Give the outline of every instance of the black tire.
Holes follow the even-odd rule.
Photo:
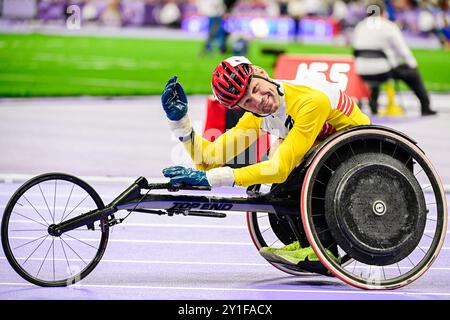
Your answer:
[[[365,289],[396,289],[411,283],[423,275],[437,257],[443,245],[446,232],[448,215],[444,189],[436,170],[420,148],[409,138],[390,129],[368,126],[341,133],[327,141],[313,159],[303,182],[301,201],[302,220],[308,240],[322,263],[334,275],[352,286]],[[362,171],[353,166],[344,173],[340,170],[342,163],[356,161],[366,168],[375,167],[385,170],[384,177],[397,176],[397,181],[412,181],[405,193],[400,192],[395,195],[399,198],[394,201],[388,191],[383,198],[384,189],[380,186],[381,202],[375,199],[373,208],[367,207],[363,213],[379,209],[374,205],[383,202],[383,211],[374,212],[373,219],[385,211],[384,203],[399,201],[405,208],[412,203],[408,200],[414,195],[416,218],[410,221],[411,240],[403,239],[398,248],[394,246],[394,242],[386,238],[392,248],[380,246],[373,258],[366,254],[367,248],[360,249],[350,248],[349,243],[354,244],[354,240],[346,230],[336,238],[336,233],[341,227],[335,223],[347,218],[327,216],[336,212],[324,213],[332,207],[337,208],[336,199],[326,205],[328,182],[332,189],[341,182],[332,178],[336,175],[349,174],[343,180],[343,188],[349,190],[346,185],[347,178],[355,172],[357,177]],[[347,254],[353,258],[354,262],[344,265],[331,257],[326,250],[334,242],[338,245],[339,252]],[[353,214],[345,211],[346,206],[350,210],[358,205],[357,201],[365,201],[371,197],[359,192],[357,196],[345,205],[340,205],[340,214],[345,215]],[[396,252],[397,248],[399,256],[395,258],[384,256],[383,253]],[[371,157],[360,157],[359,154],[379,154]],[[363,239],[368,233],[357,235],[357,239]],[[333,227],[327,224],[335,220]],[[386,232],[387,228],[382,228],[379,232]],[[363,240],[362,245],[371,244]],[[387,157],[392,157],[389,161],[383,160]],[[363,227],[362,231],[371,231]],[[372,239],[379,239],[375,235]]]
[[[57,287],[70,285],[83,279],[94,269],[101,259],[105,251],[109,235],[109,229],[106,218],[90,226],[93,230],[86,226],[75,229],[64,234],[60,237],[53,237],[48,232],[48,226],[65,220],[69,215],[73,217],[87,211],[104,208],[103,201],[95,190],[85,182],[74,176],[62,173],[48,173],[33,178],[26,182],[15,192],[4,210],[1,227],[2,246],[6,257],[11,266],[22,278],[36,285],[47,287]],[[42,208],[36,205],[37,200],[41,200]],[[45,258],[35,258],[40,254],[45,254]],[[62,198],[58,197],[63,192],[66,197]],[[88,239],[78,238],[82,236],[88,235]],[[52,242],[46,250],[48,241]],[[49,255],[54,259],[46,260]],[[22,229],[29,224],[29,229]],[[32,261],[38,261],[35,266]],[[31,251],[26,260],[25,256]],[[36,273],[38,263],[40,267]],[[33,252],[29,249],[32,245]],[[43,275],[48,271],[49,275]]]

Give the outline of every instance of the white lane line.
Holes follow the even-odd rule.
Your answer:
[[[234,225],[212,224],[184,224],[168,223],[164,224],[154,223],[132,223],[126,222],[123,224],[115,227],[115,228],[132,227],[157,228],[182,228],[193,229],[197,228],[202,229],[238,229],[247,230],[247,225]],[[10,223],[25,224],[35,224],[35,222],[28,220],[10,220]],[[269,225],[261,225],[259,228],[264,229],[270,226]]]
[[[42,200],[42,196],[40,193],[30,192],[25,194],[27,195],[26,196],[31,199],[31,198],[36,197],[41,197]],[[71,198],[79,198],[83,197],[88,193],[79,193],[73,192],[71,196]],[[64,194],[64,195],[57,194],[56,197],[58,199],[64,198],[67,199],[70,189],[69,190],[67,193],[67,195]],[[0,192],[0,196],[12,196],[13,194],[13,192],[9,193],[10,192]],[[112,195],[113,194],[104,197],[109,198],[109,197],[112,199],[117,196],[118,196],[118,194]]]
[[[128,226],[133,227],[158,228],[185,228],[192,229],[190,228],[209,229],[243,229],[247,230],[249,228],[245,225],[236,225],[202,224],[174,224],[170,223],[166,224],[148,223],[125,223],[121,226],[126,227]],[[269,227],[268,225],[266,226],[261,226],[262,229]]]
[[[25,205],[18,207],[22,210],[35,210],[33,209],[39,210],[48,210],[46,206],[42,206],[36,205],[33,207]],[[217,212],[225,213],[227,215],[236,216],[241,215],[241,216],[246,214],[246,212],[240,211],[220,211],[218,210]],[[77,207],[75,213],[81,213],[89,211],[93,209],[93,207],[83,207],[79,206],[81,207]],[[134,214],[138,214],[141,216],[151,216],[153,215],[149,213],[133,212]],[[55,210],[60,211],[62,211],[66,208],[59,206],[55,206]],[[7,205],[0,205],[0,209],[5,209]],[[122,211],[118,211],[118,213],[126,213],[129,211],[123,210]],[[77,198],[83,198],[87,195],[82,196],[84,197],[72,197],[72,199]],[[178,214],[178,216],[183,216],[182,214]]]
[[[189,229],[193,228],[206,229],[227,229],[246,230],[248,229],[247,225],[234,225],[212,224],[178,224],[169,222],[164,224],[154,223],[138,223],[124,222],[124,223],[114,227],[116,228],[133,227],[156,228],[185,228]],[[9,220],[13,223],[24,224],[35,224],[35,222],[28,220]],[[268,225],[260,225],[260,229],[264,230],[270,226]],[[436,230],[430,230],[426,229],[424,233],[434,233]],[[449,229],[446,234],[450,233]]]
[[[152,290],[165,290],[188,291],[217,291],[222,292],[226,291],[243,292],[265,292],[288,293],[302,293],[309,294],[313,293],[328,294],[340,294],[349,295],[353,294],[358,295],[386,295],[409,296],[450,296],[450,292],[414,292],[374,290],[370,291],[366,290],[352,291],[353,290],[322,290],[314,289],[310,290],[302,289],[274,289],[252,288],[241,288],[197,287],[177,287],[157,286],[135,285],[115,285],[85,284],[78,283],[67,288],[75,288],[111,289],[129,289]],[[0,286],[20,286],[35,287],[40,288],[30,283],[22,283],[0,282]]]
[[[175,240],[150,240],[128,239],[113,239],[109,238],[108,242],[119,243],[141,243],[164,244],[180,244],[187,245],[191,244],[210,245],[226,245],[247,246],[254,246],[253,242],[222,242],[218,241],[218,242],[207,241]],[[99,239],[83,238],[78,238],[78,240],[74,239],[69,238],[65,238],[64,241],[76,241],[80,240],[86,242],[99,242]],[[35,240],[35,237],[10,237],[9,240]],[[44,241],[51,241],[53,240],[48,238]]]
[[[188,244],[211,245],[225,245],[248,246],[254,246],[253,242],[240,242],[218,241],[203,241],[181,240],[151,240],[129,239],[113,239],[109,238],[108,242],[119,243],[141,243],[164,244]],[[64,241],[76,241],[95,242],[99,242],[99,239],[85,238],[76,238],[78,239],[65,238]],[[37,237],[9,237],[10,240],[35,240]],[[429,249],[428,245],[420,247],[425,250]],[[450,247],[442,247],[441,250],[449,250]],[[52,241],[52,239],[48,238],[43,241]]]
[[[138,177],[119,177],[97,176],[80,176],[81,179],[86,181],[90,183],[101,183],[105,182],[112,183],[119,183],[130,184],[134,182]],[[21,184],[28,180],[32,178],[37,175],[27,174],[18,174],[12,173],[10,174],[0,174],[0,182],[7,183],[19,183]],[[167,182],[167,179],[155,178],[146,178],[149,183],[162,183]]]
[[[38,83],[42,84],[51,83],[62,81],[66,82],[70,85],[81,85],[97,87],[134,88],[144,87],[156,89],[160,87],[159,83],[147,81],[139,80],[114,79],[108,78],[98,78],[76,77],[65,78],[58,76],[48,76],[50,75],[43,76],[27,74],[23,75],[0,75],[0,80],[6,82],[13,82]]]
[[[102,259],[101,262],[104,263],[130,264],[164,264],[187,265],[209,265],[232,266],[247,266],[256,267],[254,266],[263,267],[273,267],[268,263],[253,263],[231,262],[216,262],[194,261],[185,261],[149,260],[134,260],[112,259]],[[27,259],[30,260],[41,261],[45,259],[36,257]],[[81,259],[76,259],[70,258],[68,262],[81,262]],[[65,262],[68,261],[64,258],[55,258],[55,261],[60,261]],[[22,261],[28,258],[23,257],[24,258],[16,258],[16,260]],[[0,257],[0,260],[6,260],[6,257]]]
[[[89,211],[93,209],[93,207],[86,207],[78,206],[74,212],[80,212]],[[23,205],[21,206],[17,206],[13,209],[29,210],[34,210],[33,207],[27,205]],[[47,210],[47,207],[45,206],[34,205],[34,208],[37,210]],[[62,211],[61,212],[65,209],[64,206],[55,206],[55,210],[56,210],[58,214],[58,211]],[[0,205],[0,209],[5,209],[6,207],[6,205]],[[83,198],[87,196],[85,195],[82,197],[78,197],[79,198]],[[77,198],[76,197],[72,197],[75,198]]]
[[[231,262],[217,262],[195,261],[181,261],[159,260],[137,260],[115,259],[101,259],[101,263],[133,264],[152,264],[187,265],[208,265],[231,266],[247,266],[256,267],[254,266],[263,267],[274,267],[269,263],[253,263]],[[389,270],[398,270],[399,268],[402,270],[408,270],[411,268],[405,267],[389,266],[385,266],[384,269]],[[33,257],[35,258],[29,258],[22,257],[15,260],[23,261],[21,260],[41,261],[45,258]],[[428,270],[445,271],[450,271],[450,267],[432,267]],[[68,258],[69,262],[81,262],[81,259]],[[356,269],[368,269],[370,266],[356,266]],[[64,258],[55,258],[55,261],[61,261],[65,262],[68,261]],[[0,260],[6,260],[6,257],[0,257]]]
[[[105,203],[109,202],[115,199],[121,192],[118,192],[114,194],[100,194],[102,199]],[[242,194],[226,194],[217,193],[208,195],[215,197],[246,197]],[[38,201],[42,199],[42,194],[32,192],[34,193],[26,193],[26,197],[31,200],[34,198],[39,198]],[[85,197],[87,193],[78,193],[74,191],[71,196],[70,199],[77,198],[81,198]],[[12,197],[13,192],[0,192],[0,196],[4,196],[8,198]],[[56,195],[56,199],[60,199],[67,200],[70,189],[66,195]],[[162,192],[160,193],[152,193],[152,195],[175,195],[172,193]],[[179,193],[178,195],[183,196],[189,195],[190,196],[194,194]],[[47,193],[53,198],[54,194]],[[6,204],[3,204],[2,207],[6,207]],[[204,192],[201,196],[205,196]],[[198,195],[200,194],[195,194]]]

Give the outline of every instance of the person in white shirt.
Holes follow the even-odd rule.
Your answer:
[[[226,7],[223,0],[200,0],[197,4],[199,13],[204,16],[208,17],[208,35],[205,44],[204,48],[203,53],[210,53],[214,50],[214,46],[217,45],[221,53],[225,53],[226,49],[226,32],[223,25],[223,17],[226,11]]]
[[[377,101],[381,84],[391,78],[404,81],[415,94],[419,100],[421,105],[421,112],[423,116],[436,114],[436,111],[430,110],[430,102],[428,94],[418,70],[418,65],[416,60],[408,46],[398,26],[394,23],[388,20],[384,4],[381,0],[371,1],[367,9],[368,16],[356,25],[354,30],[352,44],[355,57],[355,64],[356,72],[360,75],[362,79],[368,83],[371,89],[371,96],[369,100],[370,107],[373,114],[377,114]]]

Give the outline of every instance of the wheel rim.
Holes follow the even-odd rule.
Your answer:
[[[84,278],[97,264],[101,258],[106,247],[109,231],[105,219],[94,223],[94,230],[89,230],[86,226],[75,229],[64,234],[60,237],[54,237],[48,234],[48,227],[52,224],[58,223],[92,210],[105,207],[97,193],[88,185],[80,179],[64,174],[47,174],[35,178],[27,182],[16,191],[5,209],[2,225],[2,243],[8,260],[15,270],[25,279],[35,284],[43,286],[64,286],[72,284]]]
[[[316,156],[306,174],[302,188],[301,203],[302,219],[308,239],[322,263],[337,277],[347,283],[356,287],[367,289],[395,289],[408,284],[420,277],[430,266],[437,256],[443,244],[447,222],[447,209],[445,195],[441,182],[433,166],[420,149],[409,141],[395,134],[375,129],[366,129],[354,132],[343,135],[328,143]],[[316,228],[317,220],[312,214],[314,205],[312,198],[314,186],[314,182],[323,166],[331,155],[339,154],[340,147],[347,143],[352,152],[357,149],[357,145],[352,146],[353,141],[361,142],[357,140],[362,134],[367,141],[376,141],[380,147],[379,152],[395,154],[397,152],[406,151],[411,157],[403,160],[405,162],[415,161],[414,175],[423,187],[425,194],[427,209],[429,210],[426,222],[425,231],[421,237],[418,245],[411,254],[397,263],[385,266],[376,266],[362,263],[356,260],[344,266],[339,264],[328,255],[318,233],[322,231]],[[390,146],[394,141],[395,147]]]

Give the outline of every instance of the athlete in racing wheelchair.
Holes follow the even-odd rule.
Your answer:
[[[188,113],[188,102],[181,85],[174,76],[168,82],[161,98],[163,107],[167,115],[171,129],[180,140],[192,158],[198,170],[188,169],[178,166],[163,169],[164,176],[171,178],[171,183],[182,183],[215,187],[222,186],[247,186],[261,184],[283,183],[312,147],[336,131],[360,125],[370,125],[370,120],[358,107],[349,96],[328,82],[311,81],[305,82],[272,80],[263,68],[255,66],[245,57],[234,56],[223,61],[215,68],[212,78],[212,88],[215,98],[224,106],[231,109],[240,108],[247,111],[234,128],[228,131],[212,143],[196,134],[190,124]],[[230,158],[235,157],[256,140],[263,131],[278,135],[282,141],[269,159],[259,163],[236,169],[224,166]],[[311,246],[305,247],[297,240],[281,248],[261,247],[260,252],[263,257],[272,262],[296,265],[305,261],[319,261]],[[333,255],[338,259],[336,250]]]
[[[163,174],[170,179],[170,183],[150,183],[142,176],[108,204],[104,204],[99,194],[83,180],[65,173],[46,173],[28,180],[14,192],[3,212],[1,234],[3,251],[12,268],[27,281],[42,286],[67,286],[85,278],[99,263],[107,246],[110,228],[125,221],[132,212],[172,216],[192,216],[223,218],[231,211],[246,213],[248,229],[255,246],[272,265],[284,272],[298,276],[313,272],[336,277],[353,286],[366,289],[395,289],[406,285],[422,276],[437,257],[444,243],[448,217],[445,192],[436,170],[415,141],[402,133],[386,127],[374,126],[347,95],[325,82],[305,84],[272,80],[265,72],[242,57],[232,57],[219,64],[213,74],[213,91],[218,100],[227,107],[239,106],[247,111],[236,126],[211,143],[194,132],[187,117],[187,98],[175,77],[169,80],[162,96],[162,103],[173,131],[180,139],[197,166],[197,170],[177,166],[164,169]],[[237,169],[222,166],[254,142],[262,130],[277,134],[283,140],[269,160]],[[246,196],[218,196],[207,194],[213,186],[248,186]],[[195,190],[195,194],[171,194],[182,190]],[[117,216],[122,212],[128,212],[125,217]],[[153,192],[164,189],[166,193]],[[263,190],[269,184],[270,190]]]

